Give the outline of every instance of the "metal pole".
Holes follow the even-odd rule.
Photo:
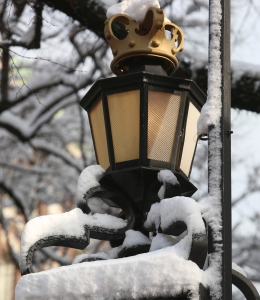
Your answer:
[[[221,173],[222,175],[221,189],[222,195],[222,218],[223,226],[222,230],[223,242],[222,265],[222,279],[223,299],[228,300],[232,299],[232,226],[231,222],[232,218],[231,209],[231,123],[230,119],[231,101],[231,90],[230,55],[230,0],[221,0],[222,11],[221,32],[221,55],[222,77],[222,83],[221,87],[222,91],[222,105],[221,128],[222,153],[221,151],[222,161]]]
[[[222,237],[221,241],[213,238],[216,231],[210,229],[209,242],[209,253],[219,253],[222,249],[221,258],[221,280],[222,294],[221,299],[228,300],[232,299],[232,238],[231,215],[231,129],[230,114],[231,100],[230,67],[230,0],[221,0],[217,3],[221,8],[222,16],[220,24],[221,25],[220,36],[220,46],[221,82],[220,86],[221,94],[221,102],[220,123],[209,127],[209,196],[217,200],[221,205],[221,218],[222,228],[220,232]],[[214,37],[216,39],[216,31],[215,36],[211,36],[212,32],[211,27],[216,26],[214,18],[210,18],[210,33],[209,40],[212,47]],[[209,2],[210,13],[212,15],[214,4],[216,9],[216,1],[210,0]],[[219,157],[220,166],[216,166],[211,158],[215,155]],[[210,72],[214,75],[214,65]],[[209,54],[209,62],[211,63],[212,56]],[[219,193],[215,191],[219,189]],[[208,90],[210,87],[210,80],[209,85]],[[218,180],[214,179],[221,178]]]

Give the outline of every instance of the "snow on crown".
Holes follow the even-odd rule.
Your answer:
[[[105,37],[111,47],[114,58],[111,64],[111,69],[116,75],[120,75],[126,73],[129,67],[129,61],[131,58],[150,57],[161,60],[160,62],[169,75],[173,74],[178,65],[178,61],[175,55],[179,52],[183,50],[184,39],[184,35],[181,29],[176,25],[167,20],[162,9],[151,7],[147,12],[143,22],[139,24],[134,20],[125,14],[118,14],[113,16],[105,21],[105,26],[104,31]]]

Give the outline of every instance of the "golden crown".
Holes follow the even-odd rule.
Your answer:
[[[144,21],[140,24],[126,15],[122,14],[115,15],[105,21],[105,26],[104,31],[105,37],[111,47],[114,58],[111,64],[111,69],[115,75],[120,75],[126,73],[129,68],[129,62],[131,58],[144,57],[152,57],[160,60],[164,68],[169,75],[173,74],[178,65],[178,61],[175,55],[179,52],[183,50],[184,39],[184,35],[181,29],[176,25],[165,19],[164,10],[152,7],[147,12]]]

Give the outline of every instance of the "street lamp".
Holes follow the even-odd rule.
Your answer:
[[[165,168],[181,173],[185,178],[189,178],[192,163],[197,141],[197,132],[196,125],[200,114],[200,110],[205,100],[205,95],[193,81],[184,79],[163,76],[156,74],[141,72],[143,73],[131,73],[117,78],[101,79],[94,84],[81,101],[81,106],[88,112],[97,161],[107,172],[133,167]]]
[[[100,182],[104,186],[113,186],[122,191],[142,207],[141,201],[149,211],[150,205],[146,205],[145,198],[149,198],[150,203],[159,201],[157,194],[159,183],[157,179],[158,170],[169,169],[174,173],[180,183],[178,194],[190,196],[197,190],[189,180],[190,173],[197,142],[197,121],[200,115],[200,110],[206,100],[206,96],[192,80],[171,77],[178,64],[175,54],[183,49],[184,36],[180,28],[174,24],[165,20],[164,12],[160,9],[150,7],[142,24],[138,25],[135,21],[125,15],[116,15],[105,22],[105,36],[112,49],[114,58],[111,64],[111,69],[118,77],[98,80],[89,90],[80,103],[83,108],[88,112],[95,151],[98,164],[102,166],[106,172]],[[106,198],[102,200],[113,206]],[[149,196],[145,197],[148,189]]]
[[[114,57],[110,67],[118,77],[98,80],[83,98],[80,104],[88,112],[95,151],[98,163],[106,171],[101,179],[93,185],[87,185],[86,192],[83,198],[79,200],[78,207],[72,213],[52,218],[52,223],[49,218],[39,219],[28,224],[25,234],[21,267],[22,275],[32,273],[32,260],[35,250],[48,246],[69,246],[81,249],[87,246],[90,238],[109,240],[113,247],[120,246],[115,258],[121,258],[151,251],[150,242],[133,244],[123,247],[127,229],[136,229],[149,237],[149,233],[178,236],[186,230],[190,242],[189,247],[184,243],[189,253],[187,259],[195,262],[197,268],[203,269],[207,254],[212,251],[212,245],[208,248],[208,232],[212,232],[212,224],[203,221],[200,206],[194,200],[183,197],[167,199],[176,196],[190,196],[197,190],[189,180],[190,173],[198,138],[197,133],[197,124],[202,106],[206,100],[206,96],[192,80],[171,77],[178,64],[175,54],[183,49],[183,33],[179,27],[165,19],[164,12],[157,8],[150,8],[143,22],[139,24],[126,15],[116,15],[105,21],[105,36],[112,49]],[[123,211],[117,216],[126,220],[123,221],[118,218],[102,223],[99,217],[92,215],[88,203],[88,198],[99,197],[110,206],[120,207]],[[259,299],[258,293],[250,281],[237,271],[232,270],[232,281],[243,292],[247,299]],[[169,176],[175,180],[163,181],[164,191],[159,200],[158,191],[161,185],[158,172],[165,169],[172,172]],[[43,226],[51,222],[50,232],[41,232],[31,240],[29,237],[34,224]],[[199,283],[199,299],[210,299],[209,290]],[[173,204],[171,214],[181,210],[180,215],[164,222],[167,217],[169,204]],[[166,213],[153,204],[161,201],[162,206],[168,204]],[[63,228],[67,220],[76,223],[67,231]],[[173,299],[187,299],[188,291],[183,294],[180,288],[181,294]],[[89,256],[81,262],[103,259]],[[125,262],[127,272],[132,261]],[[110,226],[119,221],[121,226]],[[164,263],[168,264],[167,259],[163,258]],[[209,134],[209,143],[213,140]],[[197,224],[196,230],[191,225]],[[228,295],[229,291],[223,294]]]
[[[171,77],[178,64],[175,54],[183,49],[183,34],[180,28],[165,19],[164,12],[160,9],[151,7],[148,11],[142,24],[138,24],[130,18],[124,15],[116,15],[105,22],[105,35],[113,51],[114,59],[111,64],[111,68],[118,77],[98,80],[90,89],[79,104],[88,112],[95,151],[98,163],[105,171],[98,183],[91,187],[87,185],[84,196],[79,200],[77,207],[81,209],[81,215],[76,208],[76,213],[84,219],[79,226],[80,234],[67,234],[66,230],[56,228],[37,239],[23,251],[21,269],[23,274],[32,273],[32,260],[34,252],[38,249],[49,246],[69,246],[79,249],[84,249],[91,238],[110,241],[112,247],[121,246],[125,238],[125,232],[130,229],[138,230],[148,237],[151,231],[155,233],[154,228],[149,228],[144,225],[151,207],[155,203],[160,201],[158,194],[162,184],[158,179],[159,171],[167,169],[171,171],[170,178],[177,178],[176,182],[165,181],[163,194],[160,198],[170,198],[176,196],[190,196],[196,191],[196,187],[189,181],[191,167],[197,143],[197,123],[202,105],[206,102],[206,96],[192,80]],[[92,220],[88,200],[94,197],[98,197],[111,207],[119,207],[123,211],[117,216],[125,220],[118,228],[107,228],[104,224]],[[205,232],[202,236],[194,235],[191,245],[189,258],[202,268],[205,262],[207,245],[207,237]],[[164,229],[164,234],[179,235],[187,229],[187,224],[183,221],[177,221],[168,228]],[[119,252],[119,257],[131,256],[149,251],[150,245],[141,245]],[[32,222],[27,227],[26,235],[34,226]],[[85,221],[83,213],[88,216]]]

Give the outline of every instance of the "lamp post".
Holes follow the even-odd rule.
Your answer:
[[[165,22],[164,13],[161,9],[151,8],[147,13],[144,21],[139,25],[126,15],[117,15],[105,21],[105,36],[112,50],[114,58],[111,64],[111,69],[118,78],[103,79],[96,82],[84,97],[80,104],[88,112],[97,161],[106,171],[100,182],[101,186],[108,188],[113,186],[115,194],[109,194],[113,197],[120,191],[136,204],[137,222],[132,227],[143,232],[143,222],[153,203],[160,201],[157,194],[159,183],[157,179],[158,170],[165,169],[171,170],[177,178],[180,185],[170,187],[164,196],[169,197],[180,195],[191,196],[196,190],[189,178],[198,138],[204,139],[203,135],[197,138],[197,122],[199,118],[201,109],[206,100],[206,96],[192,80],[170,77],[177,67],[178,63],[175,54],[183,50],[183,44],[184,38],[181,29],[173,23]],[[230,5],[229,1],[221,1],[221,7],[223,14],[221,22],[221,35],[220,44],[222,72],[221,90],[222,94],[222,107],[220,123],[221,127],[220,140],[222,144],[221,153],[221,180],[220,184],[223,228],[222,233],[224,250],[222,256],[222,299],[231,299],[231,281],[242,291],[247,299],[259,299],[258,293],[250,281],[235,270],[231,270],[231,224],[230,135],[230,98],[229,33]],[[110,206],[118,206],[112,200],[107,198],[107,191],[96,188],[86,195],[86,200],[91,197],[98,196]],[[209,127],[209,156],[213,153],[214,141],[218,138],[214,131],[214,127]],[[217,247],[215,242],[211,238],[211,228],[209,228],[209,253],[215,252]],[[215,183],[211,181],[216,172],[211,168],[210,174],[209,193],[213,193],[211,188]],[[209,294],[201,292],[201,299],[209,299]],[[87,205],[87,200],[79,206],[84,210]],[[210,38],[211,43],[215,43],[213,34]],[[200,250],[206,245],[202,242]],[[120,245],[123,241],[119,241],[116,245]],[[215,27],[213,22],[210,26]],[[197,252],[195,256],[201,254]]]
[[[173,23],[165,20],[164,12],[157,8],[150,8],[147,12],[144,21],[140,24],[125,15],[116,15],[105,21],[105,36],[112,49],[114,57],[110,67],[118,77],[98,80],[81,100],[81,106],[88,112],[95,151],[98,163],[106,172],[92,185],[87,185],[86,192],[74,211],[63,216],[35,220],[27,225],[25,233],[21,265],[22,275],[32,273],[32,258],[35,251],[46,246],[69,246],[83,250],[89,244],[89,238],[109,240],[113,248],[119,246],[116,258],[122,258],[163,248],[151,249],[151,240],[132,246],[123,247],[127,229],[134,229],[149,237],[149,233],[178,236],[187,230],[187,238],[183,248],[188,251],[187,259],[195,263],[188,266],[201,275],[208,253],[216,253],[221,255],[222,268],[222,290],[221,299],[230,299],[231,291],[231,253],[230,214],[230,182],[229,173],[230,163],[229,92],[229,86],[225,84],[229,66],[223,63],[227,54],[224,50],[224,42],[227,37],[223,34],[222,46],[223,54],[221,58],[223,64],[222,93],[223,106],[219,132],[217,126],[211,126],[209,132],[209,157],[215,151],[221,153],[220,165],[214,170],[212,160],[209,161],[210,169],[209,195],[215,197],[213,187],[219,184],[220,197],[222,209],[223,232],[222,241],[214,240],[214,227],[202,220],[203,214],[198,204],[193,200],[185,197],[168,199],[177,196],[191,196],[197,189],[189,180],[190,173],[197,142],[197,124],[206,96],[192,80],[171,77],[178,64],[175,54],[182,50],[184,38],[181,29]],[[119,218],[111,219],[106,223],[91,215],[88,200],[93,197],[98,197],[110,206],[122,208]],[[238,272],[232,269],[232,282],[241,289],[248,300],[259,299],[259,295],[251,282]],[[183,288],[187,280],[185,271],[183,282],[176,288],[181,294],[173,293],[176,297],[170,299],[188,299],[192,293],[189,287]],[[31,241],[28,237],[35,225],[46,225],[51,219],[50,233],[42,232]],[[195,285],[200,299],[210,299],[209,290],[198,280]],[[158,196],[158,191],[161,186],[159,175],[166,169],[174,180],[163,180],[163,195]],[[66,232],[63,219],[66,223],[72,220],[75,224]],[[89,256],[81,262],[97,260],[105,258]],[[122,263],[127,271],[132,262],[128,260]],[[219,241],[224,244],[224,250],[222,255],[218,245]],[[166,207],[171,207],[170,215],[174,215],[170,220]],[[214,178],[224,178],[221,182],[213,183]],[[228,17],[224,15],[222,32]],[[179,267],[182,271],[185,260],[181,256],[183,260]],[[111,227],[112,222],[117,222],[117,226]],[[196,276],[192,275],[189,280],[193,281]],[[175,212],[181,208],[180,216]],[[146,279],[153,275],[148,272]],[[221,135],[221,143],[215,143],[219,139]],[[167,257],[159,261],[165,263]],[[163,216],[169,220],[164,223]],[[214,30],[210,38],[214,39]],[[157,207],[162,207],[158,214]],[[165,299],[165,294],[159,299]]]
[[[80,104],[88,112],[95,151],[98,163],[105,171],[98,183],[91,187],[86,188],[84,197],[79,200],[77,206],[85,215],[91,215],[88,200],[94,197],[98,197],[111,207],[118,207],[123,210],[118,217],[123,218],[126,222],[117,228],[108,228],[101,222],[97,227],[90,217],[80,223],[81,234],[66,234],[66,230],[58,229],[35,238],[33,243],[23,247],[24,251],[22,258],[21,269],[23,275],[33,272],[32,263],[33,255],[36,250],[50,246],[69,246],[79,249],[83,249],[89,244],[89,238],[93,238],[110,241],[112,247],[122,246],[125,238],[125,232],[129,229],[134,229],[148,236],[152,230],[155,235],[157,230],[151,229],[144,224],[152,205],[160,201],[158,193],[162,183],[158,180],[158,173],[162,170],[169,170],[172,177],[176,178],[176,183],[166,181],[162,197],[169,198],[176,196],[190,196],[196,191],[196,187],[189,181],[190,172],[198,138],[196,127],[201,108],[206,100],[206,96],[192,80],[171,77],[178,64],[175,54],[183,49],[184,36],[180,28],[165,19],[163,10],[151,7],[147,12],[144,22],[139,24],[125,15],[116,15],[105,22],[105,35],[112,48],[114,59],[111,64],[111,68],[118,77],[99,80],[95,83],[83,98]],[[200,236],[195,235],[190,248],[189,258],[202,268],[206,259],[207,237],[205,232]],[[170,227],[164,229],[165,234],[179,235],[187,229],[185,222],[177,221]],[[135,247],[119,253],[119,257],[124,257],[149,251],[150,245]],[[25,240],[31,229],[35,226],[33,221],[25,231]],[[119,37],[114,35],[119,32]]]
[[[206,100],[206,96],[192,80],[171,77],[178,64],[175,54],[183,49],[184,36],[180,28],[170,22],[165,22],[164,12],[160,9],[150,8],[143,23],[139,26],[135,21],[125,15],[116,15],[105,22],[105,35],[112,49],[114,58],[111,64],[111,69],[118,77],[98,80],[90,89],[80,102],[81,106],[88,112],[97,161],[106,171],[100,182],[101,186],[122,192],[136,204],[139,218],[143,219],[153,203],[160,201],[157,194],[160,184],[157,177],[158,170],[167,169],[172,171],[180,183],[169,196],[179,195],[190,196],[196,191],[196,187],[189,181],[190,173],[198,138],[196,125],[199,117],[201,108]],[[122,28],[126,30],[124,38],[117,37],[114,28]],[[117,206],[104,196],[98,190],[99,195],[108,205]],[[142,221],[137,227],[142,231]],[[92,192],[89,196],[95,196]],[[80,207],[84,210],[84,204]],[[168,40],[166,35],[168,31]]]

